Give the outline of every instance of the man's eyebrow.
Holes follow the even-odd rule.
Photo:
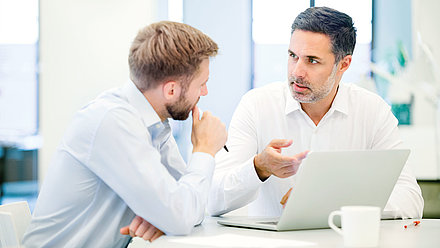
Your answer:
[[[317,56],[311,55],[307,56],[305,56],[309,59],[311,59],[320,60],[321,58]],[[296,55],[294,52],[289,49],[288,48],[288,53],[291,54],[295,54]]]
[[[310,55],[311,56],[307,56],[307,58],[311,59],[320,60],[321,58],[316,56]]]

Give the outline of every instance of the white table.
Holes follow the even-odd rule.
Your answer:
[[[161,247],[165,248],[172,247],[194,248],[209,247],[312,247],[343,247],[343,241],[342,237],[331,229],[324,229],[280,232],[257,230],[252,229],[228,227],[217,224],[217,218],[213,218],[207,217],[201,225],[196,227],[189,236],[163,236],[152,243],[150,243],[139,238],[135,238],[128,248],[155,247]],[[413,220],[389,220],[381,221],[381,225],[379,247],[395,247],[399,248],[406,247],[427,247],[440,248],[440,219],[423,219],[418,226],[411,225]],[[406,224],[408,228],[404,228]]]

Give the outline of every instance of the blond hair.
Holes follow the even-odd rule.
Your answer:
[[[189,82],[194,75],[198,72],[200,64],[204,59],[215,56],[218,51],[218,46],[212,39],[197,29],[186,24],[167,21],[162,21],[150,25],[139,31],[131,46],[129,56],[129,65],[131,78],[136,85],[142,92],[155,87],[169,80],[180,80],[184,82]]]

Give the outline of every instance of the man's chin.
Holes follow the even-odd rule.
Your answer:
[[[179,121],[183,121],[187,119],[188,119],[190,111],[188,111],[184,113],[179,113],[175,114],[175,113],[171,115],[172,119],[175,120]]]
[[[309,97],[309,96],[298,93],[293,93],[292,95],[294,99],[295,100],[301,103],[311,103],[315,102],[314,100]]]

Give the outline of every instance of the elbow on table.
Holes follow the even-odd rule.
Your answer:
[[[209,198],[208,201],[207,205],[206,210],[209,216],[217,217],[228,212],[224,206],[224,205],[214,199]]]
[[[168,229],[165,233],[168,235],[175,236],[182,236],[189,235],[192,231],[195,225],[193,221],[190,221],[186,219],[182,216],[179,217],[181,218],[176,219],[172,225],[170,225]]]
[[[220,209],[216,208],[212,208],[208,207],[207,210],[208,215],[213,217],[217,217],[222,215],[223,214],[227,213],[229,211],[227,211]]]

